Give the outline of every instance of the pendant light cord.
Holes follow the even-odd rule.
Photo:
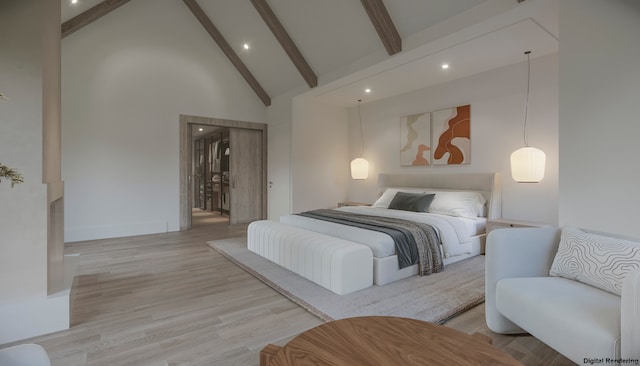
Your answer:
[[[524,119],[523,138],[525,146],[529,146],[528,144],[526,131],[527,127],[528,111],[529,98],[530,90],[530,55],[531,51],[527,51],[526,50],[525,55],[527,55],[527,83],[525,103]]]
[[[360,157],[363,157],[364,153],[364,143],[363,130],[361,114],[361,110],[360,106],[362,101],[361,99],[358,99],[358,109],[359,121],[361,136],[361,153]]]

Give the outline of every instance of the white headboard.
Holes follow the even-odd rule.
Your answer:
[[[379,174],[378,181],[378,191],[379,195],[383,193],[386,188],[391,187],[424,188],[477,191],[481,192],[487,201],[487,218],[492,219],[500,218],[502,216],[501,211],[502,206],[501,201],[501,181],[499,173],[435,173],[413,174],[384,174]]]

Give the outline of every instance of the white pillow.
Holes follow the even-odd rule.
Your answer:
[[[482,194],[478,192],[468,191],[432,191],[426,190],[425,193],[435,193],[434,199],[429,207],[428,212],[433,213],[469,218],[476,218],[483,215],[486,200]]]
[[[564,227],[562,231],[559,247],[550,270],[550,276],[558,276],[578,281],[601,289],[617,295],[621,295],[622,284],[625,276],[632,270],[640,268],[640,243],[590,233],[571,227]]]
[[[412,188],[394,187],[392,188],[387,188],[383,194],[373,203],[371,207],[378,208],[388,208],[391,202],[395,196],[397,192],[420,193],[424,193],[425,189],[416,188]]]

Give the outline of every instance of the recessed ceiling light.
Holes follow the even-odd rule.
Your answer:
[[[372,89],[368,88],[364,90],[366,94],[367,93],[370,93],[372,91],[370,90]]]
[[[72,5],[73,4],[75,4],[79,1],[77,0],[71,0]]]
[[[244,49],[247,50],[251,47],[249,45],[248,43],[244,43],[243,46]]]
[[[202,132],[203,130],[203,128],[199,128],[198,131]]]
[[[449,68],[449,64],[447,63],[443,63],[441,66],[442,69],[447,69]]]

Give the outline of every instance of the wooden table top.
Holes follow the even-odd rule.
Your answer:
[[[522,366],[522,364],[506,353],[494,347],[481,339],[447,327],[414,319],[380,316],[371,316],[344,319],[326,323],[311,329],[299,335],[277,351],[268,364],[270,366],[369,365],[401,365],[405,366],[444,365],[471,365]]]

